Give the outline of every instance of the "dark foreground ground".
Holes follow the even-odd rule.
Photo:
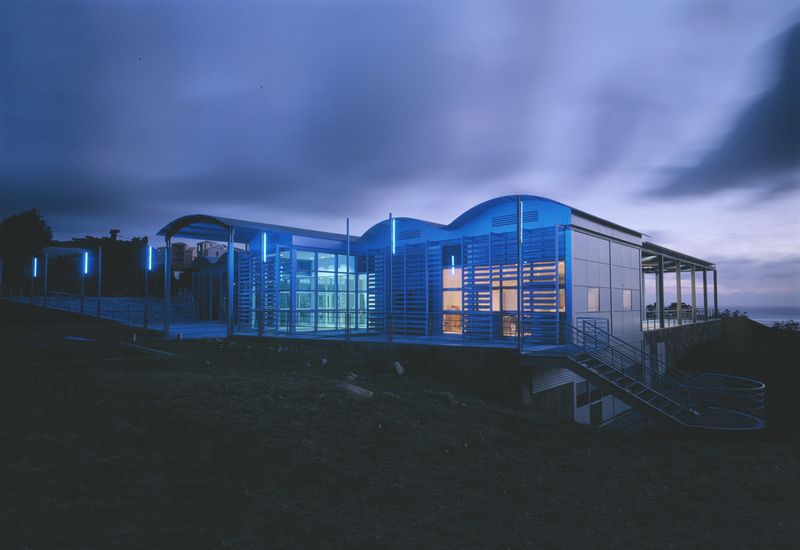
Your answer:
[[[242,343],[232,347],[211,342],[141,342],[180,354],[171,359],[119,345],[129,332],[51,312],[31,313],[23,307],[0,302],[0,542],[3,548],[128,547],[480,547],[491,548],[560,547],[799,547],[800,535],[800,436],[791,428],[750,437],[717,437],[681,434],[653,436],[622,435],[542,421],[530,413],[462,398],[456,406],[432,392],[431,385],[334,356],[325,368],[312,351],[272,351]],[[356,383],[376,393],[371,399],[355,400],[336,388],[350,370],[358,374]],[[98,339],[94,341],[64,340],[63,335]]]

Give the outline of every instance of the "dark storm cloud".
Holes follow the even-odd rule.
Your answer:
[[[751,188],[760,190],[763,197],[769,197],[800,188],[800,24],[795,24],[783,37],[776,78],[770,89],[744,110],[728,134],[696,165],[678,172],[661,191],[664,195],[696,195],[712,193],[728,189]]]
[[[178,216],[190,205],[229,205],[261,201],[267,209],[302,205],[307,212],[322,211],[339,203],[367,201],[391,184],[427,178],[481,181],[519,170],[532,160],[530,123],[539,81],[547,75],[549,3],[381,2],[294,2],[263,4],[190,3],[53,3],[4,4],[0,25],[2,39],[0,109],[0,179],[5,195],[0,215],[36,206],[52,216],[92,215],[103,209],[129,221],[171,201]]]

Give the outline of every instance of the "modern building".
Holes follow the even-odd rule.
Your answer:
[[[331,338],[517,349],[532,368],[530,392],[537,394],[570,384],[573,416],[579,422],[603,424],[633,407],[683,425],[743,427],[758,424],[757,409],[763,405],[763,385],[752,381],[691,376],[671,367],[666,360],[664,343],[646,337],[648,332],[710,321],[718,317],[716,268],[713,263],[650,243],[642,233],[548,199],[532,196],[504,196],[479,204],[446,225],[417,219],[388,217],[359,236],[332,233],[203,215],[189,215],[172,221],[160,231],[169,246],[173,237],[225,242],[231,251],[235,243],[246,245],[243,253],[226,255],[227,271],[226,320],[228,332],[303,338]],[[741,385],[739,394],[723,393],[718,384]],[[722,421],[715,399],[728,400]],[[169,315],[165,315],[165,331],[169,332]],[[739,396],[742,403],[729,404]]]
[[[197,257],[201,257],[209,259],[214,264],[220,257],[224,255],[227,249],[223,244],[211,241],[202,241],[197,243]]]

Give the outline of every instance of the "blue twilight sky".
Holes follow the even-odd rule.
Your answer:
[[[348,215],[358,235],[389,213],[447,223],[475,203],[503,194],[524,193],[546,196],[650,234],[654,241],[719,264],[721,304],[800,304],[800,3],[783,0],[601,0],[273,1],[4,1],[0,13],[0,218],[36,206],[61,238],[121,229],[125,237],[152,235],[170,219],[193,211],[342,232]]]

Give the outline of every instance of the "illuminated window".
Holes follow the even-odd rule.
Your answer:
[[[590,287],[592,288],[588,288],[587,309],[588,312],[600,312],[600,301],[599,288],[595,287]]]
[[[629,289],[623,289],[622,293],[623,309],[625,311],[632,311],[632,291]]]
[[[447,245],[442,247],[442,329],[443,333],[460,334],[462,331],[462,284],[461,245]]]

